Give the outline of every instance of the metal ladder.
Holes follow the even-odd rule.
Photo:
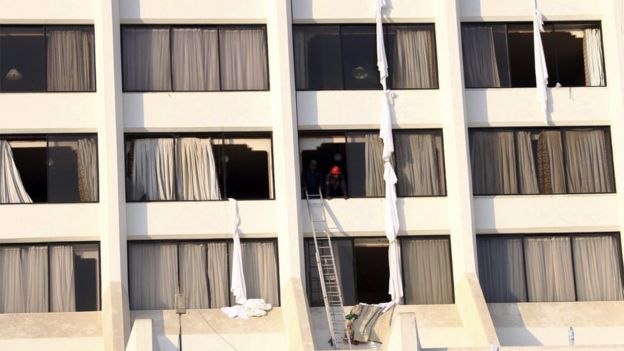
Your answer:
[[[306,189],[306,197],[309,217],[311,224],[315,247],[315,254],[323,296],[326,313],[333,347],[335,349],[351,349],[351,343],[346,334],[346,322],[341,288],[336,268],[333,250],[331,243],[330,232],[326,219],[324,203],[321,191],[317,194],[309,194]]]

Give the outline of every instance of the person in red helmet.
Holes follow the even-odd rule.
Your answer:
[[[325,181],[325,195],[328,200],[334,197],[344,197],[346,200],[348,197],[346,183],[344,176],[342,174],[340,167],[334,166],[327,175]]]

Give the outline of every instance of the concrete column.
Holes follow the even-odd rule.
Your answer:
[[[99,232],[101,239],[101,276],[102,298],[102,322],[105,350],[123,351],[130,331],[127,280],[125,182],[124,167],[121,69],[119,7],[119,0],[98,0],[96,9],[95,26],[96,75],[97,83],[97,104],[99,165],[100,189]]]
[[[624,3],[620,0],[604,0],[603,5],[602,29],[607,86],[609,93],[610,107],[611,133],[616,185],[618,200],[618,208],[621,242],[624,250],[624,98]]]

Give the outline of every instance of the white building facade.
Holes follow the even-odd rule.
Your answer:
[[[125,350],[135,320],[152,319],[153,341],[162,350],[178,350],[178,318],[171,304],[172,291],[186,287],[205,293],[182,317],[182,340],[185,350],[295,350],[332,349],[309,260],[311,229],[300,176],[313,158],[324,173],[337,164],[346,175],[349,197],[326,200],[328,218],[344,259],[341,269],[345,304],[382,301],[387,290],[383,193],[376,191],[369,151],[378,132],[383,91],[367,82],[375,75],[366,64],[375,63],[374,38],[375,1],[279,0],[241,1],[78,0],[0,0],[0,140],[8,145],[31,202],[5,199],[0,206],[0,263],[20,262],[20,273],[0,266],[1,285],[23,284],[21,289],[1,291],[0,350]],[[421,349],[487,349],[494,344],[506,349],[538,349],[568,345],[568,329],[573,326],[577,345],[595,349],[624,348],[623,258],[624,190],[624,4],[618,0],[538,0],[545,19],[544,49],[550,74],[547,115],[541,112],[531,60],[533,8],[531,0],[392,0],[386,15],[391,86],[394,93],[394,125],[405,304],[396,308],[395,323],[414,323]],[[249,284],[277,306],[265,317],[247,320],[228,319],[217,307],[233,302],[226,290],[234,208],[228,197],[239,199],[241,239],[256,281]],[[183,141],[210,140],[213,175],[194,175],[198,184],[211,177],[212,193],[198,196],[180,175]],[[401,64],[399,43],[412,33],[422,36],[418,65]],[[55,35],[80,47],[82,64],[53,56]],[[175,66],[199,52],[215,66],[202,75]],[[211,282],[223,277],[221,289],[194,286],[184,262],[203,266],[200,275]],[[150,167],[170,168],[171,179],[147,186]],[[73,296],[69,308],[59,276],[63,264],[73,267],[66,283]],[[63,81],[53,69],[82,66],[81,77]],[[42,298],[27,276],[40,258]],[[210,39],[191,49],[192,33]],[[28,49],[21,50],[19,38],[29,38]],[[430,146],[429,154],[415,154],[424,144]],[[82,34],[62,37],[67,27]],[[260,54],[240,59],[247,49]],[[589,35],[600,38],[590,48]],[[258,67],[241,77],[245,67]]]

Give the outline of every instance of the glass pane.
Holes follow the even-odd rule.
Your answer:
[[[128,248],[129,288],[130,308],[136,310],[173,309],[175,296],[178,291],[178,267],[177,244],[173,243],[129,243]]]
[[[405,300],[407,304],[449,304],[453,303],[453,281],[451,269],[450,244],[449,239],[405,239],[401,240],[402,259],[405,290]]]
[[[387,56],[389,68],[389,86],[394,89],[408,89],[437,88],[437,67],[433,26],[429,25],[387,25],[385,29],[386,39]]]
[[[376,34],[374,25],[344,25],[341,32],[342,44],[342,54],[345,89],[349,90],[372,89],[381,89],[381,87],[377,65],[376,48]]]
[[[399,196],[440,196],[446,194],[445,184],[444,161],[442,138],[441,132],[417,131],[403,131],[395,133],[395,153],[397,161],[397,165],[396,169],[398,181],[397,188]]]
[[[10,92],[31,91],[45,91],[45,67],[46,59],[44,29],[43,27],[2,27],[0,30],[0,91]]]
[[[76,311],[95,311],[100,309],[100,285],[99,248],[97,244],[77,244],[73,245],[74,259],[75,293]]]
[[[477,244],[479,275],[479,279],[487,302],[499,303],[522,302],[527,301],[522,238],[506,238],[481,236],[477,238]]]
[[[122,36],[123,80],[124,90],[129,91],[171,91],[170,33],[168,28],[156,27],[157,28],[145,27],[122,27]]]
[[[219,90],[220,87],[219,78],[218,30],[215,28],[172,28],[172,60],[173,90],[178,91],[198,91]]]
[[[242,27],[240,28],[223,28],[219,29],[220,58],[221,80],[222,90],[267,90],[269,84],[268,80],[266,31],[264,27]]]
[[[478,24],[480,25],[468,24],[462,26],[462,43],[464,63],[465,87],[472,88],[505,87],[509,86],[509,66],[507,54],[507,40],[506,36],[505,25]]]
[[[297,89],[310,90],[320,90],[343,89],[342,76],[340,37],[340,30],[338,25],[315,25],[313,26],[294,26],[294,49],[295,63],[296,83]]]
[[[95,91],[95,66],[94,43],[94,33],[92,27],[75,26],[71,27],[57,27],[55,26],[46,28],[47,44],[47,85],[48,91]]]
[[[51,135],[48,139],[47,168],[48,202],[92,202],[98,200],[97,145],[96,137],[80,136],[61,136]]]
[[[336,238],[332,240],[332,249],[335,257],[336,267],[341,284],[344,305],[348,306],[357,304],[355,281],[354,252],[352,239]],[[305,263],[307,279],[307,293],[310,306],[324,306],[322,291],[315,254],[315,247],[313,239],[305,239]]]

